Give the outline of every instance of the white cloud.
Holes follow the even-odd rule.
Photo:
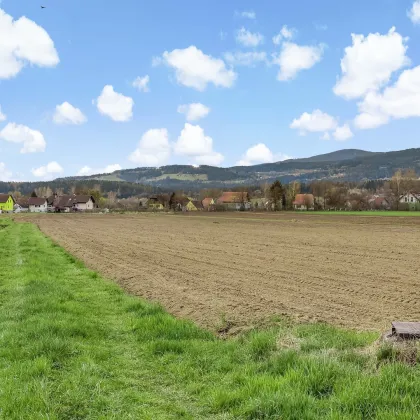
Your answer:
[[[7,117],[4,113],[2,113],[1,105],[0,107],[0,122],[4,121],[8,118]]]
[[[330,136],[329,132],[325,132],[320,138],[323,140],[330,140],[331,136]]]
[[[144,166],[153,166],[157,167],[166,163],[171,155],[171,147],[169,143],[169,137],[167,129],[163,128],[158,129],[151,129],[144,133],[135,151],[131,153],[128,159],[137,164]]]
[[[345,54],[341,61],[342,76],[337,82],[334,88],[334,93],[347,99],[352,99],[361,97],[372,91],[378,90],[389,82],[392,74],[396,71],[409,64],[410,60],[406,55],[407,46],[406,45],[407,38],[403,38],[393,27],[387,34],[372,33],[367,36],[362,35],[352,34],[352,46],[345,48]]]
[[[194,46],[183,49],[176,49],[170,52],[166,51],[163,53],[162,57],[153,59],[153,65],[157,65],[163,62],[168,66],[174,68],[177,81],[179,84],[196,89],[200,91],[204,91],[209,83],[213,83],[215,86],[228,88],[233,86],[237,76],[233,70],[227,69],[224,61],[205,54]]]
[[[178,110],[177,108],[178,113],[182,113],[186,115],[187,122],[188,121],[195,121],[205,117],[209,114],[210,110],[210,108],[200,103],[190,103],[192,104],[178,106]]]
[[[34,169],[31,171],[34,176],[38,178],[42,178],[46,179],[53,178],[55,174],[56,175],[61,173],[64,171],[62,167],[55,161],[53,161],[44,166]]]
[[[235,15],[241,17],[251,19],[256,19],[256,13],[254,11],[250,10],[249,11],[235,12]]]
[[[268,163],[280,161],[292,158],[288,155],[280,154],[275,154],[263,143],[259,143],[249,148],[242,157],[236,164],[238,166],[248,166],[259,163]]]
[[[338,141],[345,141],[353,137],[353,134],[348,124],[345,124],[342,126],[337,127],[333,134],[334,139]]]
[[[25,17],[22,17],[14,21],[12,17],[0,9],[0,79],[8,79],[17,75],[27,63],[41,67],[55,67],[59,62],[59,58],[53,42],[47,32],[33,21]]]
[[[259,63],[268,63],[267,56],[266,52],[261,52],[253,51],[243,52],[237,51],[235,52],[226,52],[224,55],[225,60],[230,64],[234,66],[245,66],[252,67]]]
[[[415,0],[412,6],[412,7],[408,13],[408,15],[411,20],[414,24],[420,24],[420,0]]]
[[[283,40],[288,40],[292,39],[295,35],[297,31],[293,28],[289,28],[286,24],[281,29],[279,33],[272,38],[273,43],[276,45],[280,45]]]
[[[103,168],[92,168],[88,166],[83,167],[78,171],[77,176],[86,176],[96,174],[102,174],[111,173],[122,169],[122,167],[118,164],[110,164]]]
[[[112,85],[106,85],[103,89],[100,96],[97,99],[96,103],[98,109],[100,113],[109,117],[114,121],[123,122],[129,121],[132,117],[132,111],[134,104],[133,99],[122,94],[115,92]]]
[[[198,125],[192,125],[186,122],[184,127],[174,146],[174,150],[176,154],[195,158],[196,164],[218,165],[223,161],[224,157],[222,154],[213,151],[213,139],[210,137],[205,135],[204,130]]]
[[[322,59],[324,45],[312,46],[302,46],[289,42],[283,42],[281,53],[273,55],[273,63],[279,65],[280,69],[277,78],[280,81],[285,81],[294,79],[299,71],[310,69],[312,67]]]
[[[412,117],[420,117],[420,66],[406,70],[401,74],[395,84],[384,89],[383,93],[375,92],[369,92],[360,104],[359,102],[359,114],[354,121],[357,128],[364,129],[374,128],[387,123],[391,118],[396,119],[402,119]]]
[[[57,124],[70,124],[79,125],[85,123],[87,119],[80,109],[76,108],[67,102],[63,102],[61,105],[57,105],[56,108],[55,113],[53,117],[53,121]]]
[[[236,40],[238,43],[243,45],[247,47],[255,47],[263,43],[264,41],[264,37],[262,34],[258,33],[253,33],[247,30],[243,27],[237,31],[236,36]]]
[[[310,114],[306,112],[301,115],[298,119],[294,119],[289,128],[300,130],[300,134],[304,135],[308,132],[324,132],[328,131],[333,130],[337,127],[337,122],[335,118],[326,113],[323,113],[321,110],[317,109]]]
[[[144,92],[148,92],[150,91],[149,87],[150,77],[147,75],[143,77],[138,77],[133,81],[132,85],[140,91]]]
[[[28,127],[23,125],[19,125],[15,123],[8,123],[0,132],[0,138],[6,141],[14,143],[22,143],[23,145],[19,153],[30,153],[41,152],[45,151],[46,143],[44,137],[40,131],[34,130]]]
[[[12,176],[12,172],[8,171],[5,164],[6,163],[0,162],[0,181],[1,181],[5,182],[10,180]]]

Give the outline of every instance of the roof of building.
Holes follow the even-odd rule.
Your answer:
[[[46,198],[38,197],[30,197],[28,201],[28,204],[31,205],[43,205],[45,204],[47,200]]]
[[[74,201],[74,203],[86,203],[90,201],[88,200],[92,200],[94,203],[95,201],[93,197],[94,196],[86,195],[75,195],[73,199]]]
[[[24,207],[27,208],[29,205],[29,197],[21,197],[15,200],[17,205],[18,204],[20,207]]]
[[[217,200],[218,204],[231,203],[241,203],[249,200],[248,193],[246,192],[224,192],[221,197]]]
[[[213,198],[209,197],[207,197],[203,199],[202,202],[203,207],[207,207],[210,206],[213,200]]]
[[[201,201],[197,200],[191,200],[192,204],[198,209],[203,209],[204,207]]]
[[[307,204],[305,202],[306,199],[309,199],[311,204],[313,204],[314,200],[314,198],[313,194],[297,194],[294,201],[293,200],[293,205],[303,205]]]
[[[10,196],[10,194],[0,194],[0,203],[6,203]]]

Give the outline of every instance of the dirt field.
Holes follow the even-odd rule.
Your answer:
[[[240,327],[277,314],[287,314],[305,320],[321,320],[350,327],[379,329],[388,328],[391,320],[420,320],[420,218],[360,217],[345,216],[231,214],[221,213],[194,215],[47,215],[34,218],[43,231],[92,268],[117,281],[130,292],[159,302],[174,315],[192,319],[205,327],[216,328],[223,318]]]

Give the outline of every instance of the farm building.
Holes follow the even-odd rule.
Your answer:
[[[21,197],[17,199],[16,200],[14,207],[14,211],[15,213],[28,212],[29,210],[29,198],[27,197]]]
[[[373,196],[369,201],[370,207],[376,210],[388,210],[392,207],[391,206],[387,198],[382,196]]]
[[[29,212],[39,213],[42,212],[47,212],[48,206],[47,200],[46,198],[36,197],[30,197],[28,201],[29,208]]]
[[[14,208],[15,201],[11,194],[0,194],[0,212],[13,212]]]
[[[150,209],[159,210],[163,210],[166,206],[166,204],[168,201],[166,197],[162,195],[153,195],[151,196],[150,196],[147,203],[148,203],[148,208]]]
[[[217,204],[224,207],[228,210],[249,210],[251,205],[249,198],[249,194],[246,192],[224,192],[221,197],[217,200]]]
[[[293,202],[293,208],[296,210],[313,210],[314,208],[314,198],[313,194],[297,194],[294,201]]]
[[[410,192],[406,194],[401,196],[399,202],[400,204],[404,204],[406,208],[406,209],[415,210],[420,209],[420,193],[414,192]]]

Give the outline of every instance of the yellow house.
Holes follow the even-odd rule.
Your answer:
[[[162,197],[159,197],[155,195],[156,196],[153,196],[149,197],[148,202],[148,208],[151,209],[158,210],[162,210],[165,208],[164,205]]]
[[[201,201],[195,200],[190,200],[186,205],[185,207],[186,211],[195,211],[202,210],[203,208]]]
[[[15,201],[11,195],[9,194],[0,194],[0,211],[3,212],[13,212]]]

